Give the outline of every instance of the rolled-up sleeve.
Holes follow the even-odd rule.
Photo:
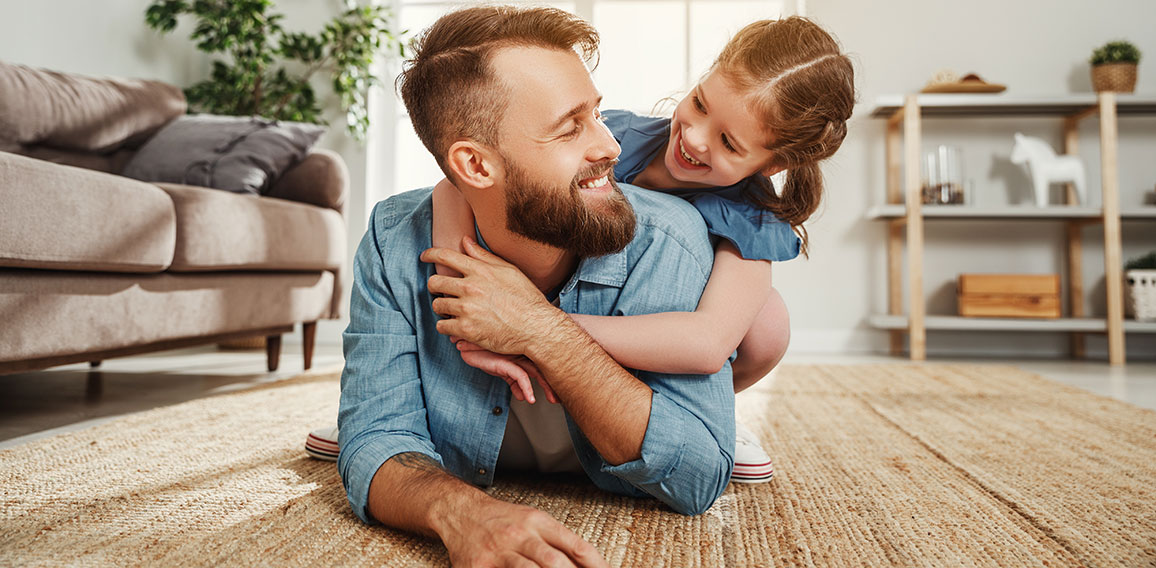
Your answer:
[[[735,428],[732,372],[729,359],[719,372],[707,375],[669,374],[640,371],[635,375],[651,388],[653,394],[648,424],[639,460],[616,465],[601,461],[600,473],[609,475],[594,481],[605,488],[629,494],[647,494],[661,500],[677,512],[693,515],[706,511],[726,489],[734,466]],[[622,287],[616,309],[619,316],[672,311],[694,311],[712,267],[713,254],[701,220],[687,204],[678,202],[667,204],[663,226],[657,228],[651,244],[636,258]]]
[[[355,255],[349,324],[343,336],[345,364],[341,380],[341,398],[338,422],[340,451],[337,465],[353,510],[365,523],[374,523],[367,510],[370,483],[377,471],[387,460],[400,453],[419,452],[443,463],[431,440],[421,384],[417,353],[417,339],[414,327],[399,308],[395,295],[388,282],[375,223],[384,204],[379,204],[371,217],[370,226]]]
[[[713,416],[724,414],[726,405],[708,404],[689,409],[681,405],[662,388],[653,386],[654,390],[649,424],[644,438],[640,459],[614,466],[604,462],[602,470],[626,482],[663,502],[679,513],[693,515],[704,513],[717,499],[725,489],[733,469],[733,452],[734,438],[733,417],[729,428],[725,420],[715,420]],[[689,376],[667,376],[670,381],[693,380]]]

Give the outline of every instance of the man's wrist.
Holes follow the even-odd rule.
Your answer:
[[[471,514],[479,510],[491,497],[480,491],[463,483],[460,490],[447,492],[427,510],[426,525],[445,543],[447,535],[461,534],[463,514]]]
[[[545,363],[553,356],[563,352],[568,347],[574,347],[575,342],[587,341],[594,342],[587,333],[565,312],[551,305],[551,311],[542,317],[538,318],[540,329],[533,333],[526,345],[524,355],[532,361]]]

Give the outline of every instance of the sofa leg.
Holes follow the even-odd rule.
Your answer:
[[[90,361],[89,364],[90,364],[90,368],[97,368],[101,366],[102,362],[102,361],[98,360],[96,361]]]
[[[302,327],[303,335],[303,346],[304,370],[308,370],[311,368],[314,348],[317,322],[305,322]]]
[[[268,371],[272,372],[277,370],[279,365],[279,360],[281,348],[281,335],[271,335],[266,337],[267,365]]]

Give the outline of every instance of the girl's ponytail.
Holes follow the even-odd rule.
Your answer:
[[[808,235],[803,223],[818,209],[823,192],[823,177],[817,162],[808,162],[787,171],[784,185],[778,189],[777,195],[768,178],[763,178],[766,182],[762,188],[761,195],[750,195],[746,197],[756,205],[772,213],[780,220],[789,224],[801,240],[801,251],[804,256],[808,256]]]
[[[817,209],[822,199],[823,183],[819,162],[835,153],[844,140],[854,104],[854,72],[850,59],[842,53],[835,39],[811,21],[798,16],[775,21],[767,20],[752,23],[740,30],[723,49],[713,67],[724,75],[746,94],[750,107],[760,114],[772,141],[766,147],[775,153],[771,165],[787,169],[785,185],[776,192],[767,179],[758,195],[746,196],[752,203],[775,214],[780,220],[789,223],[802,240],[802,250],[805,256],[808,250],[807,232],[802,225]]]

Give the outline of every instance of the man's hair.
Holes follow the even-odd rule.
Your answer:
[[[597,55],[598,34],[590,24],[575,15],[558,9],[545,7],[483,6],[464,9],[444,15],[411,43],[412,58],[407,61],[396,82],[417,134],[448,177],[450,172],[445,163],[450,145],[456,140],[467,138],[496,148],[498,141],[498,128],[507,107],[508,91],[502,80],[494,75],[491,62],[494,53],[501,48],[514,46],[537,47],[574,51],[586,62]]]

